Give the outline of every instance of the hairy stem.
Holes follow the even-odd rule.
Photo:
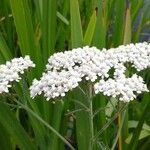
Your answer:
[[[92,97],[93,96],[92,91],[92,87],[93,86],[89,85],[89,99],[88,97],[89,105],[89,116],[90,130],[91,138],[92,140],[94,136],[94,132],[93,121],[93,110]],[[89,150],[92,150],[93,148],[93,142],[91,139],[91,142],[89,144]]]

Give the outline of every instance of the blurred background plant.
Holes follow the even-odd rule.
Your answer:
[[[87,87],[87,83],[83,83],[76,89],[72,92],[68,93],[66,97],[58,101],[45,101],[43,97],[39,97],[34,100],[31,99],[29,93],[29,86],[34,78],[38,78],[42,75],[42,71],[45,69],[45,65],[49,56],[56,52],[84,46],[84,45],[95,46],[98,48],[105,48],[116,47],[122,44],[135,43],[145,41],[149,41],[150,27],[150,6],[149,1],[139,0],[57,0],[0,0],[0,64],[4,63],[14,57],[29,55],[36,65],[36,68],[29,71],[19,83],[14,83],[12,88],[9,94],[4,94],[0,95],[1,99],[0,104],[0,149],[7,150],[13,149],[30,150],[34,149],[47,150],[47,149],[54,150],[75,149],[84,150],[91,149],[95,150],[114,149],[125,150],[129,149],[134,150],[148,150],[150,146],[150,100],[150,95],[146,93],[139,95],[135,101],[129,103],[128,106],[121,103],[114,99],[106,97],[100,94],[96,96],[92,97],[91,93]],[[150,82],[150,78],[149,69],[138,73],[144,78],[149,88]],[[130,74],[133,70],[128,63],[128,74]],[[88,102],[87,96],[92,99],[92,104]],[[94,133],[90,132],[93,125]],[[92,148],[88,145],[92,142]],[[89,107],[93,111],[88,111]]]

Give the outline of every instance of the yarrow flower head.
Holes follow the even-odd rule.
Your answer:
[[[33,98],[37,95],[39,95],[43,93],[47,100],[61,96],[65,96],[65,93],[72,89],[77,87],[79,83],[84,79],[89,80],[94,83],[94,87],[95,93],[101,92],[105,95],[109,96],[118,97],[122,101],[128,102],[136,98],[136,94],[146,91],[148,91],[147,87],[144,83],[142,78],[136,74],[130,77],[126,77],[125,73],[127,68],[125,66],[126,63],[131,63],[134,68],[138,71],[140,71],[149,67],[150,67],[150,45],[145,42],[144,43],[130,44],[125,46],[123,45],[116,48],[112,48],[108,50],[104,49],[100,50],[95,47],[88,47],[88,46],[71,50],[70,51],[60,52],[53,55],[48,59],[48,63],[46,66],[46,71],[40,79],[40,80],[35,79],[32,84],[30,88],[30,93]],[[113,78],[110,78],[109,72],[111,68],[115,69]],[[98,81],[96,80],[101,79]]]
[[[7,93],[9,92],[8,88],[11,87],[11,82],[16,81],[18,82],[21,78],[20,78],[19,74],[23,74],[24,72],[24,70],[28,69],[30,67],[35,67],[35,64],[31,61],[29,56],[25,56],[23,59],[23,57],[17,58],[12,59],[11,61],[7,61],[5,65],[4,64],[0,65],[0,93],[6,92]]]

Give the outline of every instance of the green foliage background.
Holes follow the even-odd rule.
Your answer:
[[[133,150],[148,150],[150,146],[150,95],[147,93],[138,96],[137,100],[128,104],[119,103],[116,99],[108,98],[100,94],[96,96],[92,97],[91,88],[86,82],[80,85],[82,89],[78,88],[71,92],[64,98],[54,103],[45,101],[43,97],[38,97],[32,100],[29,94],[29,86],[34,78],[39,78],[44,70],[49,56],[56,52],[62,51],[84,46],[84,45],[95,46],[100,49],[105,48],[116,47],[122,44],[134,43],[139,42],[143,39],[143,31],[150,31],[150,5],[141,0],[0,0],[0,62],[1,64],[15,57],[30,55],[37,67],[31,70],[22,76],[22,80],[18,83],[13,83],[13,87],[8,94],[0,94],[0,149],[5,150],[13,150],[18,148],[22,150],[30,150],[34,149],[47,150],[63,150],[68,148],[82,150],[102,150],[106,149]],[[150,75],[148,70],[139,73],[144,79],[149,87]],[[129,74],[133,69],[129,68]],[[148,37],[146,40],[149,41]]]

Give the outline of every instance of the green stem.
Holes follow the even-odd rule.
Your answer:
[[[127,106],[124,118],[124,122],[122,128],[122,133],[121,131],[122,137],[122,150],[127,150],[127,146],[128,146],[126,142],[125,141],[127,138],[129,134],[128,125],[128,119],[129,121],[128,114],[128,108]],[[123,114],[124,115],[123,113],[121,117],[123,118]]]
[[[120,134],[118,138],[118,149],[121,150],[122,150],[122,134]],[[118,115],[118,126],[120,130],[122,116],[121,113]]]
[[[125,113],[123,112],[124,113],[121,112],[118,117],[118,125],[120,129],[120,127],[123,119],[124,121],[124,123],[123,123],[121,132],[118,140],[118,144],[119,150],[126,150],[127,146],[127,143],[126,145],[125,141],[128,136],[128,108],[127,106]],[[123,106],[122,102],[120,103],[119,101],[119,108],[122,104]]]
[[[121,126],[121,129],[122,127],[121,132],[119,136],[118,142],[118,146],[119,148],[117,149],[122,150],[126,150],[127,146],[127,143],[126,145],[125,141],[128,136],[128,107],[127,105],[126,111],[122,113],[122,112],[119,114],[118,119],[118,123],[119,129]],[[119,101],[119,108],[122,104],[123,106],[122,102],[120,103]],[[124,120],[124,122],[122,125],[122,120]]]
[[[89,100],[88,98],[89,102],[89,118],[90,128],[90,132],[91,138],[92,140],[94,136],[94,132],[93,121],[93,107],[92,98],[93,96],[92,91],[92,87],[93,86],[89,85]],[[90,144],[89,142],[90,146],[89,144],[89,150],[92,150],[93,148],[93,141],[91,140]]]

